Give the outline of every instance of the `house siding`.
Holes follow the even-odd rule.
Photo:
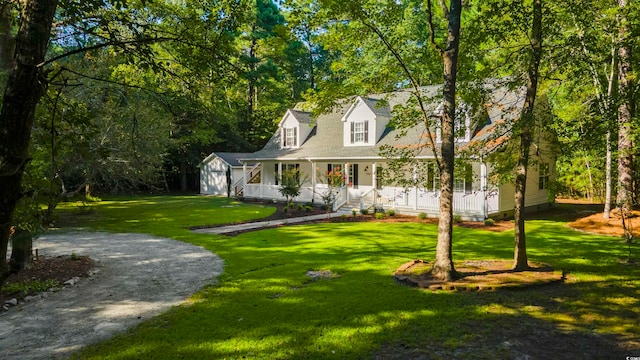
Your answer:
[[[200,193],[210,195],[227,195],[227,185],[226,172],[228,165],[219,158],[215,158],[201,167],[200,174]],[[232,172],[232,184],[242,176],[242,169],[235,169]]]
[[[343,138],[344,146],[368,146],[375,145],[382,132],[378,132],[378,125],[376,120],[376,116],[363,101],[358,101],[348,114],[343,126]],[[351,144],[351,124],[354,122],[361,122],[363,121],[368,122],[368,132],[367,141],[364,143]]]

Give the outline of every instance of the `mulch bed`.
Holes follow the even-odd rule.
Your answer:
[[[400,282],[412,286],[433,290],[470,291],[475,291],[517,288],[553,283],[565,280],[565,276],[562,272],[554,271],[552,267],[546,264],[529,262],[530,268],[525,271],[512,271],[513,262],[506,260],[467,260],[453,264],[456,270],[461,276],[458,280],[444,281],[434,278],[429,271],[432,265],[421,260],[413,260],[402,265],[395,271],[395,279]]]
[[[61,286],[66,281],[75,277],[81,277],[88,276],[90,272],[95,266],[94,261],[86,256],[78,256],[66,255],[53,257],[47,256],[40,256],[35,260],[26,268],[16,273],[10,275],[5,284],[16,284],[37,281],[44,282],[48,280],[54,280]],[[28,295],[36,295],[33,293],[7,293],[0,290],[0,307],[7,300],[14,298],[21,299]]]

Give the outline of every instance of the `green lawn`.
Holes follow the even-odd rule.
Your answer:
[[[562,222],[550,220],[528,221],[527,229],[530,260],[549,263],[570,273],[567,283],[519,290],[487,292],[433,292],[397,285],[391,275],[400,264],[412,259],[433,259],[437,226],[413,223],[340,223],[291,226],[248,233],[235,237],[195,234],[187,229],[192,226],[238,221],[270,215],[274,208],[237,203],[220,198],[182,196],[112,199],[80,208],[71,203],[61,207],[61,223],[68,227],[85,226],[100,230],[149,233],[201,245],[222,257],[227,265],[217,284],[209,286],[193,296],[190,302],[147,322],[125,334],[88,348],[76,355],[80,358],[148,359],[152,358],[219,359],[228,358],[278,359],[461,358],[494,359],[530,355],[536,358],[586,358],[582,354],[591,354],[598,358],[616,355],[639,355],[640,313],[640,274],[637,266],[622,265],[618,260],[626,256],[627,248],[619,239],[580,233],[566,228]],[[454,228],[454,260],[512,258],[513,234]],[[307,270],[329,269],[341,277],[328,280],[310,281],[305,275]]]

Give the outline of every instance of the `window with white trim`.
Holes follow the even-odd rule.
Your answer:
[[[297,134],[297,129],[296,127],[292,127],[290,128],[283,128],[282,131],[283,147],[286,148],[298,147]]]
[[[429,191],[438,191],[440,188],[440,173],[436,163],[430,163],[427,169],[427,176],[426,189]]]
[[[299,178],[300,164],[282,164],[281,166],[282,170],[282,174],[280,172],[280,164],[276,163],[274,164],[275,184],[276,185],[280,185],[282,176],[285,172],[295,171],[296,173],[296,178]]]
[[[359,121],[357,122],[352,122],[351,125],[351,135],[350,133],[351,144],[361,144],[368,143],[368,121]]]
[[[472,191],[472,187],[473,177],[472,168],[470,164],[464,164],[464,172],[461,174],[457,174],[454,178],[454,192],[458,192],[471,193]]]
[[[548,189],[550,176],[549,175],[549,163],[541,163],[539,166],[539,190]]]

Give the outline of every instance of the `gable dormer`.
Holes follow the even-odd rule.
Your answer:
[[[297,110],[289,109],[285,114],[279,124],[278,131],[280,130],[281,148],[299,148],[309,135],[313,128],[313,125],[311,120],[310,113]]]
[[[377,100],[358,96],[354,102],[342,118],[343,126],[343,140],[344,146],[371,146],[375,145],[385,131],[391,116],[388,107],[383,107],[377,106]]]

